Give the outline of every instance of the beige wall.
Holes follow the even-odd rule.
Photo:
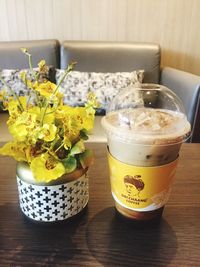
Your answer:
[[[61,41],[68,39],[81,40],[101,40],[124,41],[142,41],[155,42],[160,44],[162,49],[162,65],[166,65],[179,68],[200,75],[200,0],[0,0],[0,9],[1,13],[0,20],[0,41],[55,38]]]

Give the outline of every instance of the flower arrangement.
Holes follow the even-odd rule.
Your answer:
[[[9,118],[7,122],[9,131],[13,137],[12,141],[5,144],[0,150],[0,154],[14,157],[18,161],[23,161],[28,163],[35,179],[39,182],[47,183],[60,177],[65,174],[71,173],[77,169],[87,169],[91,164],[93,160],[92,151],[85,149],[84,140],[88,139],[88,133],[93,127],[94,121],[95,109],[98,105],[94,95],[89,94],[87,102],[84,107],[74,107],[63,105],[63,96],[59,91],[60,85],[67,75],[73,68],[75,63],[70,64],[57,85],[51,82],[46,78],[48,70],[48,68],[44,60],[39,61],[37,72],[32,66],[32,59],[31,55],[26,49],[22,49],[23,53],[28,57],[31,74],[31,78],[27,77],[27,72],[22,72],[21,78],[29,90],[28,96],[17,96],[13,90],[3,81],[6,89],[1,92],[0,99],[2,99],[4,107],[9,113]]]

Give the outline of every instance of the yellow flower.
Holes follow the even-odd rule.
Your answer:
[[[0,101],[3,101],[5,98],[7,93],[5,89],[3,89],[0,93]]]
[[[52,108],[47,108],[46,115],[45,115],[43,123],[46,124],[44,123],[50,124],[54,123],[55,117],[54,110],[53,106]],[[41,118],[44,111],[44,108],[41,108],[41,109],[37,106],[33,106],[28,109],[28,112],[32,114],[35,114],[37,118],[37,121],[41,121]]]
[[[63,106],[63,94],[61,92],[57,92],[56,95],[53,100],[54,104],[54,106],[57,106],[55,107],[59,106]]]
[[[36,90],[37,87],[39,86],[38,81],[34,81],[36,82],[33,82],[32,86],[34,86],[32,88]]]
[[[12,98],[9,101],[7,107],[8,110],[10,115],[13,113],[18,113],[23,111],[21,109],[25,110],[26,108],[27,101],[25,96],[21,96],[17,99],[19,100],[16,100]]]
[[[57,86],[55,85],[57,84],[52,83],[48,81],[49,82],[42,83],[37,87],[34,89],[40,93],[40,95],[41,95],[47,98],[50,98],[55,90]]]
[[[72,172],[77,168],[87,168],[93,159],[91,153],[87,152],[83,142],[88,138],[88,132],[93,128],[94,116],[95,112],[94,108],[97,104],[95,96],[91,94],[89,95],[88,102],[84,107],[72,107],[63,105],[63,95],[58,90],[59,85],[72,69],[74,63],[70,64],[66,70],[58,85],[47,81],[48,77],[47,72],[49,69],[46,65],[45,61],[41,60],[38,65],[39,71],[33,71],[31,63],[31,54],[24,48],[21,50],[28,56],[30,65],[31,72],[30,79],[28,73],[21,71],[20,76],[22,80],[31,93],[26,96],[22,96],[18,97],[11,88],[12,95],[4,92],[0,92],[0,100],[3,101],[4,108],[9,110],[9,119],[7,122],[8,128],[13,137],[13,141],[6,144],[0,150],[0,154],[12,156],[19,161],[25,161],[29,164],[34,176],[37,181],[47,183],[58,178],[64,174]]]
[[[57,120],[58,119],[61,120],[65,118],[66,114],[71,111],[72,108],[66,105],[64,106],[59,106],[55,112],[55,116]]]
[[[46,64],[45,60],[41,60],[38,64],[39,70],[42,71],[43,69],[46,65]]]
[[[66,133],[64,136],[64,148],[67,150],[71,148],[72,144],[71,140],[70,139],[67,135]]]
[[[33,152],[34,147],[30,146],[27,146],[25,150],[25,152],[26,158],[28,163],[30,164],[34,157],[34,150]]]
[[[28,109],[28,113],[33,114],[35,114],[37,118],[38,121],[40,119],[40,115],[41,109],[37,106],[33,106]]]
[[[10,100],[8,103],[7,108],[9,112],[10,115],[12,112],[18,112],[19,101],[18,103],[18,101],[13,99],[14,100]]]
[[[64,145],[67,149],[67,147],[71,147],[71,144],[69,145],[66,144],[70,141],[71,143],[75,141],[79,137],[80,133],[80,126],[78,122],[79,121],[74,120],[69,114],[67,117],[67,114],[64,121],[63,119],[64,135]]]
[[[54,140],[56,136],[57,131],[57,127],[53,124],[44,124],[41,129],[40,132],[39,136],[38,134],[39,139],[42,139],[47,142],[50,142]]]
[[[20,78],[26,85],[27,76],[25,71],[21,71],[20,74]]]
[[[94,110],[94,108],[99,108],[100,106],[100,104],[97,99],[96,95],[92,92],[90,92],[87,97],[87,100],[86,107],[91,106],[89,107],[93,107],[93,112]]]
[[[59,124],[63,125],[64,133],[64,147],[67,149],[71,148],[72,144],[77,141],[80,137],[80,131],[85,130],[86,130],[86,133],[92,129],[93,128],[94,120],[94,114],[92,113],[88,113],[85,107],[78,107],[60,106],[55,113],[55,117]]]
[[[14,142],[9,142],[5,144],[1,149],[0,147],[0,154],[7,156],[11,156],[15,158],[18,161],[27,161],[26,155],[26,151],[27,147],[25,144],[16,142],[17,141],[12,141]]]
[[[10,122],[9,125],[9,130],[12,135],[17,141],[21,141],[21,142],[25,141],[26,143],[28,136],[30,136],[34,133],[34,129],[36,126],[37,125],[36,120],[36,114],[32,114],[27,112],[28,111],[25,111],[17,117],[13,122],[12,120],[12,125]]]
[[[45,60],[41,60],[38,64],[39,70],[39,75],[42,74],[47,74],[49,69],[47,65],[46,64]]]
[[[55,114],[55,116],[57,119],[61,119],[64,123],[66,125],[78,128],[80,129],[78,130],[85,129],[88,131],[89,131],[93,128],[94,120],[94,113],[89,113],[85,107],[75,107],[63,106],[58,108]],[[72,121],[73,121],[73,125],[71,124],[70,124],[69,120]]]
[[[77,111],[77,118],[80,122],[81,124],[81,128],[83,129],[87,129],[85,130],[89,131],[93,128],[94,124],[94,113],[92,112],[89,113],[84,107],[78,107],[76,113]]]
[[[58,178],[64,174],[65,172],[65,168],[62,163],[53,158],[47,154],[41,154],[40,156],[33,159],[31,163],[30,167],[36,180],[40,182],[45,182],[47,183]]]

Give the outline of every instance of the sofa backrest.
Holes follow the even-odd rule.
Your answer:
[[[145,70],[144,78],[144,82],[159,83],[160,67],[160,49],[159,45],[151,43],[146,43],[128,42],[124,43],[118,42],[110,42],[88,41],[64,41],[61,46],[61,61],[60,63],[61,69],[65,69],[70,62],[74,61],[78,62],[74,70],[80,71],[91,72],[129,72],[135,70],[141,69]]]
[[[0,69],[20,69],[29,68],[27,57],[21,52],[20,48],[27,48],[30,53],[32,54],[33,66],[33,67],[37,67],[38,62],[42,59],[46,60],[47,65],[51,65],[57,68],[61,67],[60,66],[60,46],[58,41],[56,40],[36,40],[34,41],[22,41],[4,42],[0,42]]]

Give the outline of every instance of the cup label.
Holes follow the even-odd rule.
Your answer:
[[[116,159],[108,152],[108,158],[110,173],[111,186],[112,194],[116,202],[122,206],[129,209],[137,211],[151,211],[160,208],[165,205],[168,200],[172,186],[174,176],[176,168],[178,162],[178,158],[174,161],[168,164],[160,166],[148,167],[143,167],[135,166],[123,163]]]

